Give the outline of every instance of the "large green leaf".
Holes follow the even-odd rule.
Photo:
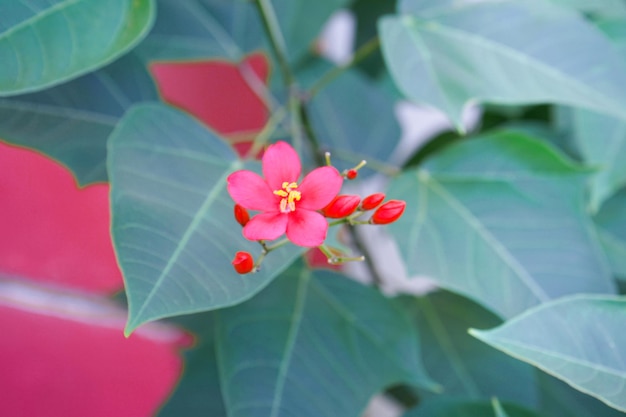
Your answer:
[[[393,169],[389,164],[389,159],[400,138],[401,130],[394,113],[394,100],[383,88],[366,80],[364,76],[354,71],[347,71],[319,92],[311,102],[310,114],[313,126],[320,139],[321,144],[331,152],[333,161],[339,169],[351,168],[364,159],[369,162],[363,172],[368,172],[370,168],[380,168],[381,162],[386,168]]]
[[[622,279],[626,279],[626,188],[624,188],[604,203],[599,211],[594,218],[598,229],[599,236],[608,258],[612,269],[615,275]]]
[[[143,64],[135,55],[131,53],[106,67],[64,84],[39,92],[4,99],[0,99],[0,138],[10,143],[34,149],[54,158],[72,171],[80,185],[107,180],[106,165],[106,140],[125,111],[133,104],[140,101],[157,101],[158,97],[152,81]]]
[[[112,61],[138,43],[150,30],[155,14],[155,7],[152,0],[61,0],[43,1],[13,1],[3,7],[0,20],[0,97],[31,92],[55,85],[93,70]]]
[[[583,204],[583,197],[586,174],[546,144],[515,132],[500,132],[451,146],[424,164],[421,169],[408,171],[393,181],[389,191],[390,197],[407,200],[407,213],[388,228],[396,238],[410,275],[427,274],[443,287],[468,296],[505,318],[513,316],[534,305],[568,294],[583,292],[611,293],[615,290],[609,271]]]
[[[541,415],[512,403],[501,405],[495,397],[492,401],[473,401],[465,399],[445,397],[441,397],[428,400],[403,415],[403,417],[540,417]]]
[[[467,2],[442,9],[435,9],[419,14],[407,14],[382,18],[379,24],[384,57],[395,82],[410,99],[429,104],[445,112],[457,126],[461,128],[461,113],[465,104],[472,101],[512,104],[525,104],[551,102],[583,107],[626,119],[626,110],[626,65],[606,37],[576,12],[541,1],[506,1]]]
[[[470,327],[487,329],[499,325],[502,321],[488,311],[467,299],[449,292],[439,291],[417,299],[416,310],[418,327],[420,331],[424,361],[427,371],[442,387],[443,395],[486,400],[495,397],[534,407],[537,402],[537,394],[535,384],[535,370],[530,366],[491,349],[468,335],[467,331]],[[516,384],[510,384],[513,379]]]
[[[540,410],[548,416],[553,417],[624,417],[624,414],[593,397],[581,392],[559,379],[542,372],[537,375],[541,398]]]
[[[219,311],[217,341],[218,360],[225,402],[229,417],[244,416],[293,416],[308,417],[331,416],[358,417],[372,395],[385,387],[401,382],[429,387],[433,386],[423,369],[419,355],[418,335],[401,303],[397,300],[385,298],[379,292],[331,272],[295,267],[282,274],[272,285],[246,303]]]
[[[258,169],[258,164],[246,165],[239,161],[232,149],[190,116],[166,106],[157,104],[144,104],[132,108],[119,123],[109,142],[108,169],[111,186],[112,235],[119,263],[124,275],[129,304],[128,333],[144,322],[165,317],[214,309],[238,303],[254,295],[291,263],[302,250],[292,245],[283,246],[267,257],[260,272],[252,275],[237,275],[230,264],[237,250],[259,254],[260,248],[257,243],[243,239],[240,227],[233,217],[233,203],[226,190],[226,178],[232,172],[241,168]]]
[[[622,329],[626,318],[626,299],[607,296],[580,295],[551,302],[530,310],[494,329],[486,331],[471,330],[470,333],[481,340],[519,359],[535,365],[546,372],[563,380],[580,390],[598,398],[609,405],[622,411],[626,411],[626,335]]]

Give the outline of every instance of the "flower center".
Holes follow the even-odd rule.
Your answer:
[[[298,185],[294,182],[283,182],[281,189],[272,192],[276,195],[282,197],[280,204],[280,211],[283,213],[289,213],[295,211],[296,207],[295,202],[301,200],[301,193],[298,191],[296,191]]]

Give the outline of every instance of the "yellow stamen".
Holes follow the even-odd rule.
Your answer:
[[[272,192],[282,198],[279,205],[280,211],[284,213],[295,212],[296,206],[295,202],[301,200],[301,193],[298,191],[296,191],[298,185],[294,182],[282,182],[282,189],[276,190]]]

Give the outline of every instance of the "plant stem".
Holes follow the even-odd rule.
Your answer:
[[[255,3],[259,11],[263,25],[267,33],[271,48],[279,64],[285,85],[289,88],[294,84],[295,80],[287,59],[287,54],[286,45],[273,7],[269,0],[256,0]]]
[[[287,58],[287,52],[285,42],[274,10],[270,0],[254,0],[268,37],[271,47],[280,67],[284,83],[289,95],[288,109],[291,114],[291,128],[296,148],[301,147],[304,139],[308,141],[312,149],[316,163],[320,166],[325,166],[325,158],[319,142],[311,125],[309,115],[305,103],[304,95],[300,92]],[[359,48],[355,53],[351,61],[347,64],[330,71],[313,85],[306,97],[307,100],[314,96],[317,92],[346,70],[360,61],[379,47],[379,39],[375,37]],[[355,231],[353,226],[348,225],[348,230],[356,247],[364,256],[374,283],[378,288],[381,284],[382,280],[373,263],[367,247]],[[261,256],[264,257],[267,251]]]
[[[374,284],[377,288],[382,285],[382,279],[375,266],[372,260],[371,254],[365,244],[355,230],[353,225],[347,223],[347,229],[349,234],[357,249],[364,257]],[[304,123],[304,129],[307,133],[307,137],[312,148],[316,163],[320,166],[325,166],[325,156],[321,149],[319,142],[309,121],[308,113],[305,106],[301,104],[302,120]]]
[[[333,68],[326,73],[316,82],[313,85],[308,92],[308,97],[312,98],[327,85],[344,72],[357,64],[379,48],[380,42],[379,38],[376,36],[371,39],[360,47],[354,54],[351,60],[347,63]]]

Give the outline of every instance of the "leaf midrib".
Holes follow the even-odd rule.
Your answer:
[[[479,235],[498,256],[515,274],[526,287],[535,297],[537,301],[542,303],[550,300],[550,297],[534,281],[530,273],[519,264],[516,259],[502,243],[485,228],[478,218],[477,218],[458,200],[447,191],[443,185],[438,182],[435,178],[431,177],[426,181],[418,176],[418,182],[423,186],[428,188],[447,202],[449,207],[459,215],[472,230]]]
[[[59,11],[72,6],[79,3],[83,2],[88,0],[65,0],[55,4],[41,12],[34,15],[26,19],[11,27],[3,33],[0,33],[0,42],[4,40],[14,33],[20,30],[25,27],[34,25],[39,21],[44,19],[49,16]]]
[[[279,368],[274,391],[274,396],[272,400],[271,413],[270,417],[277,417],[278,413],[281,408],[281,403],[285,385],[286,377],[290,364],[296,342],[300,329],[309,286],[311,279],[311,270],[303,270],[300,274],[299,281],[296,293],[296,299],[289,329],[287,335],[284,352],[283,359]]]
[[[142,314],[149,305],[151,301],[160,289],[163,282],[167,277],[170,271],[175,265],[178,259],[185,249],[191,238],[209,211],[211,206],[217,199],[221,191],[226,185],[226,179],[229,174],[241,166],[241,162],[236,160],[225,170],[223,174],[214,184],[218,184],[212,188],[192,219],[171,256],[168,259],[167,263],[146,297],[137,313],[133,314],[127,325],[127,329],[131,329],[135,327],[135,323],[140,319]],[[131,314],[133,310],[129,299],[130,308]]]

